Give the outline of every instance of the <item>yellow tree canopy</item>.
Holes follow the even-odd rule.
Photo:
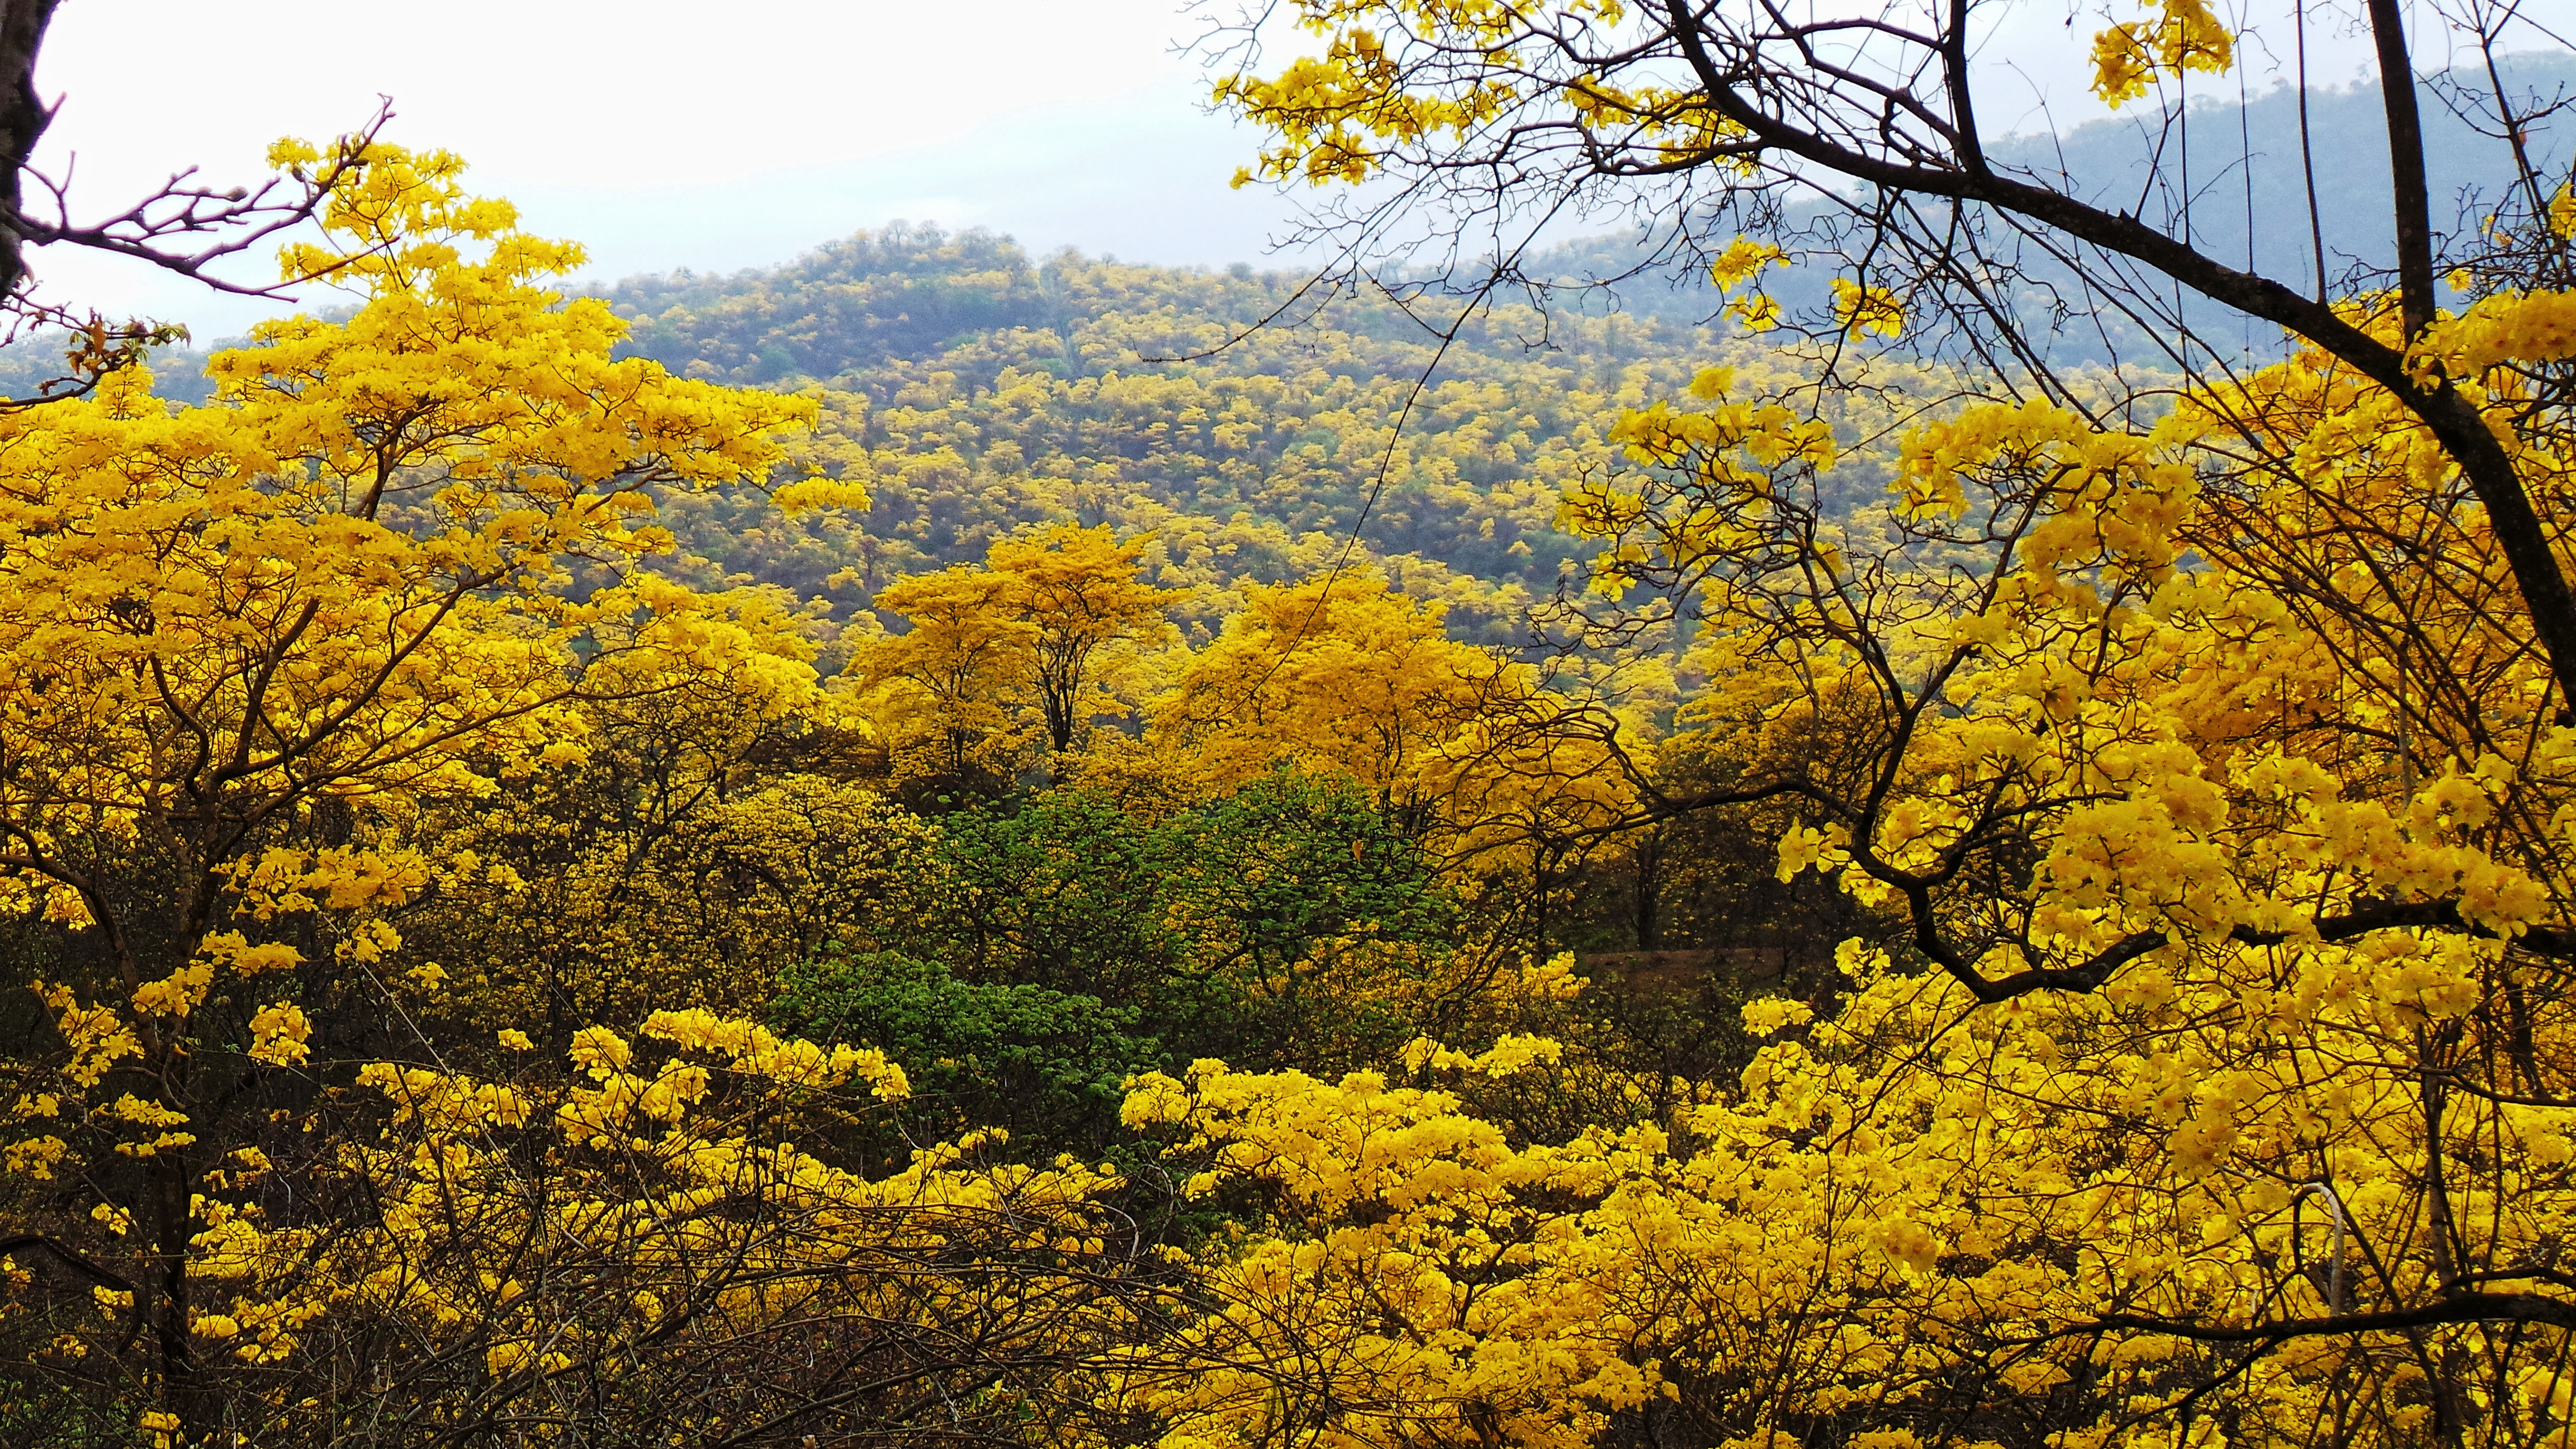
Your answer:
[[[1094,719],[1121,708],[1102,675],[1104,647],[1169,630],[1166,621],[1179,596],[1142,581],[1138,575],[1144,538],[1118,542],[1109,528],[1053,525],[1027,537],[997,540],[988,554],[988,567],[1013,583],[1016,607],[1034,630],[1033,682],[1052,749],[1060,753],[1072,748]]]
[[[1742,774],[1683,809],[1756,802],[1780,811],[1779,875],[1821,871],[1889,921],[1888,950],[1847,943],[1832,997],[1753,1002],[1743,1022],[1768,1043],[1738,1081],[1658,1122],[1528,1143],[1478,1106],[1509,1103],[1485,1078],[1554,1070],[1546,1048],[1474,1057],[1423,1047],[1406,1068],[1456,1074],[1448,1091],[1403,1087],[1392,1074],[1234,1076],[1214,1064],[1139,1085],[1130,1119],[1172,1125],[1209,1166],[1197,1189],[1262,1183],[1286,1230],[1207,1257],[1213,1300],[1185,1337],[1194,1368],[1138,1376],[1176,1446],[1257,1437],[1292,1421],[1335,1443],[1413,1436],[1566,1447],[1660,1414],[1723,1446],[2052,1442],[2056,1445],[2566,1443],[2576,1432],[2565,1353],[2576,1311],[2558,1255],[2576,1217],[2571,810],[2576,742],[2489,516],[2418,415],[2323,352],[2305,349],[2125,431],[2040,403],[1969,407],[1908,433],[1882,520],[1827,518],[1813,488],[1821,452],[1794,415],[1732,397],[1722,379],[1626,425],[1637,468],[1570,501],[1569,516],[1604,537],[1603,579],[1705,585],[1702,720]],[[2537,497],[2566,488],[2564,409],[2535,380],[2570,350],[2566,299],[2541,293],[2486,301],[2432,331]],[[2353,324],[2394,334],[2393,306],[2353,306]]]
[[[581,253],[522,233],[509,206],[465,194],[456,158],[374,144],[339,176],[317,241],[287,256],[291,276],[332,275],[359,303],[346,321],[298,317],[261,326],[250,347],[217,357],[213,403],[183,408],[155,399],[142,372],[114,375],[91,398],[0,417],[0,859],[11,905],[82,927],[84,976],[40,985],[70,1052],[52,1088],[21,1097],[7,1157],[13,1170],[89,1181],[106,1221],[138,1223],[129,1242],[102,1235],[92,1263],[138,1289],[133,1321],[155,1347],[148,1397],[186,1418],[205,1408],[192,1374],[193,1265],[224,1209],[199,1191],[247,1127],[231,1103],[244,1077],[305,1062],[315,1025],[298,998],[361,981],[398,941],[391,914],[472,862],[430,856],[373,828],[410,801],[478,793],[491,773],[579,747],[577,702],[602,691],[650,695],[692,671],[734,671],[752,695],[811,697],[810,651],[777,612],[706,599],[630,567],[657,544],[647,486],[764,480],[782,434],[811,415],[807,403],[672,378],[653,362],[611,358],[623,326],[598,303],[566,300],[544,285]],[[588,593],[568,587],[575,562],[606,570]],[[286,143],[276,159],[294,167],[312,153]]]
[[[1492,650],[1452,640],[1442,626],[1443,604],[1403,595],[1375,572],[1323,575],[1291,586],[1244,585],[1244,605],[1151,710],[1147,740],[1194,775],[1217,785],[1237,783],[1280,762],[1351,776],[1400,811],[1417,832],[1440,831],[1452,853],[1531,847],[1620,819],[1631,803],[1636,764],[1619,738],[1638,739],[1643,721],[1545,688],[1538,671]]]
[[[1486,651],[1449,640],[1441,625],[1442,608],[1399,594],[1374,572],[1329,574],[1292,585],[1245,584],[1242,608],[1193,660],[1169,697],[1156,703],[1149,726],[1151,737],[1188,755],[1212,781],[1239,782],[1283,759],[1349,775],[1385,798],[1413,804],[1424,759],[1486,709],[1529,688],[1530,675]]]

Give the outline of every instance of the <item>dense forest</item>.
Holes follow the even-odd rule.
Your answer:
[[[723,279],[663,278],[622,283],[605,297],[634,327],[625,348],[691,377],[819,388],[818,461],[835,476],[866,481],[871,508],[824,526],[762,526],[757,497],[682,503],[668,515],[688,551],[724,571],[855,604],[892,577],[979,557],[994,539],[1036,523],[1073,522],[1146,538],[1156,582],[1218,593],[1238,578],[1282,583],[1340,554],[1356,528],[1363,560],[1382,561],[1503,630],[1570,570],[1582,547],[1554,526],[1563,485],[1598,460],[1617,410],[1681,386],[1708,351],[1705,332],[1627,318],[1553,319],[1528,310],[1486,313],[1431,367],[1456,306],[1434,298],[1298,305],[1298,276],[1132,266],[1064,254],[1040,265],[992,235],[896,229],[841,241],[787,267]],[[1258,325],[1284,308],[1296,321]]]
[[[2198,0],[2167,0],[2095,37],[2092,86],[2125,117],[2040,142],[1977,133],[1962,12],[1807,22],[1573,3],[1540,17],[1464,0],[1314,0],[1314,55],[1217,79],[1260,180],[1388,184],[1436,224],[1602,187],[1641,223],[1472,276],[1148,267],[896,224],[757,272],[584,283],[578,245],[530,235],[449,156],[364,135],[278,149],[285,270],[337,299],[197,353],[100,324],[0,362],[0,962],[26,989],[0,1016],[0,1443],[106,1449],[969,1446],[1021,1449],[2399,1449],[2576,1443],[2576,455],[2576,66],[2459,26],[2460,68],[2412,87],[2237,94],[2240,34]],[[2311,214],[2295,144],[2334,182]]]

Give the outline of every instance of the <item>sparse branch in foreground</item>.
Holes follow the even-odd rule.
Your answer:
[[[152,192],[109,215],[88,222],[74,219],[69,166],[60,179],[35,169],[33,155],[62,102],[43,100],[34,81],[46,30],[60,0],[0,0],[0,344],[56,329],[68,335],[62,372],[22,398],[0,398],[0,413],[87,394],[104,376],[142,362],[154,348],[186,339],[184,327],[143,318],[115,319],[35,296],[27,249],[59,245],[104,253],[178,274],[223,294],[283,300],[308,276],[263,285],[240,282],[216,274],[215,266],[314,220],[339,181],[364,160],[392,113],[387,101],[361,129],[337,142],[317,166],[293,168],[253,186],[218,187],[197,179],[196,167],[180,170]]]

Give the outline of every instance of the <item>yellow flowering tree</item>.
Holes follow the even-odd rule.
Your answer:
[[[92,397],[0,421],[0,869],[60,1051],[22,1070],[8,1107],[7,1169],[44,1203],[33,1256],[120,1294],[120,1336],[85,1350],[115,1358],[128,1392],[197,1439],[214,1409],[201,1388],[215,1186],[256,1124],[307,1099],[306,1073],[391,1008],[381,981],[398,908],[476,867],[423,852],[382,827],[419,800],[481,793],[491,773],[563,757],[586,693],[651,693],[692,668],[805,669],[767,624],[631,568],[657,545],[646,488],[763,478],[807,404],[670,378],[654,363],[610,359],[622,326],[598,303],[564,300],[544,285],[581,253],[519,232],[508,205],[465,194],[455,158],[373,144],[338,176],[320,240],[288,249],[288,273],[334,276],[359,304],[347,319],[274,321],[213,363],[217,398],[194,409],[161,402],[138,371],[113,375]],[[76,1243],[54,1225],[93,1212],[110,1235]],[[572,564],[605,565],[607,579],[582,592],[567,587]],[[313,165],[311,149],[282,143],[280,165]]]
[[[1220,63],[1214,98],[1265,132],[1259,159],[1237,178],[1320,185],[1388,180],[1403,203],[1322,213],[1349,257],[1416,256],[1428,242],[1497,235],[1500,267],[1549,219],[1586,206],[1658,219],[1657,256],[1697,256],[1720,286],[1742,286],[1776,258],[1832,278],[1829,298],[1777,336],[1804,336],[1815,382],[1804,407],[1818,412],[1865,334],[1924,334],[1993,377],[1985,391],[2107,417],[2142,399],[2072,364],[2109,357],[2217,379],[2246,346],[2242,324],[2282,330],[2386,393],[2460,475],[2483,512],[2561,693],[2576,698],[2576,598],[2511,443],[2490,431],[2478,367],[2432,339],[2443,283],[2498,300],[2568,277],[2568,239],[2547,223],[2566,178],[2523,139],[2550,102],[2504,83],[2506,51],[2563,44],[2510,11],[2491,22],[2438,15],[2392,0],[2362,4],[2392,163],[2384,202],[2395,246],[2352,275],[2390,285],[2394,316],[2381,326],[2338,304],[2323,215],[2311,214],[2308,255],[2221,252],[2191,212],[2201,194],[2177,159],[2187,146],[2208,167],[2212,137],[2185,140],[2189,76],[2231,72],[2246,56],[2205,0],[2160,0],[2095,37],[2091,90],[2115,107],[2154,94],[2147,185],[2100,183],[2006,144],[1983,109],[2023,59],[1998,31],[2002,9],[1908,0],[1889,8],[1827,6],[1793,15],[1765,3],[1674,5],[1585,0],[1538,12],[1477,0],[1300,0],[1288,12],[1310,38],[1296,59],[1264,72],[1266,10],[1248,8]],[[2434,218],[2415,58],[2445,50],[2476,60],[2485,89],[2453,88],[2504,183],[2463,208],[2488,222],[2443,236]],[[1763,328],[1784,317],[1756,292],[1731,301],[1729,314]],[[2278,22],[2303,37],[2310,15],[2291,6]],[[2256,157],[2230,152],[2215,165],[2253,167]]]
[[[1071,753],[1088,739],[1096,719],[1128,709],[1112,684],[1133,667],[1140,649],[1172,643],[1169,613],[1184,595],[1154,586],[1140,578],[1143,539],[1117,540],[1109,528],[1056,524],[993,542],[982,566],[963,565],[897,580],[878,594],[878,609],[904,622],[904,633],[871,638],[857,651],[856,670],[893,755],[892,772],[897,781],[940,779],[995,790],[1014,777],[1022,754],[1035,740],[1048,760]]]
[[[2564,1352],[2576,1313],[2563,1272],[2566,984],[2576,949],[2564,831],[2576,623],[2565,563],[2571,193],[2520,141],[2527,118],[2496,60],[2513,21],[2443,24],[2391,0],[2360,7],[2376,49],[2395,247],[2361,289],[2338,289],[2320,241],[2303,272],[2213,253],[2184,208],[2117,203],[1998,147],[1978,116],[1991,48],[1977,7],[1567,6],[1545,14],[1442,0],[1316,0],[1296,13],[1320,43],[1274,73],[1230,69],[1217,97],[1269,131],[1258,174],[1323,183],[1391,178],[1453,210],[1655,197],[1722,287],[1744,288],[1775,261],[1824,269],[1831,301],[1801,328],[1819,365],[1812,390],[1752,395],[1721,375],[1621,425],[1634,469],[1577,488],[1566,521],[1603,539],[1599,584],[1691,599],[1703,625],[1692,664],[1712,682],[1683,720],[1723,734],[1734,777],[1689,795],[1641,785],[1645,816],[1759,804],[1776,813],[1781,877],[1817,871],[1899,923],[1891,966],[1850,958],[1838,1015],[1764,1057],[1732,1112],[1796,1103],[1771,1158],[1820,1175],[1772,1208],[1922,1280],[1911,1309],[1842,1349],[1872,1377],[1723,1422],[1728,1440],[1932,1434],[1905,1402],[1943,1405],[1941,1437],[2073,1444],[2562,1442],[2571,1431]],[[1832,507],[1829,474],[1846,461],[1817,404],[1868,335],[1934,340],[1993,379],[1902,427],[1888,513]],[[2423,23],[2486,61],[2493,93],[2460,97],[2492,126],[2511,185],[2448,239],[2433,226],[2414,62]],[[2170,0],[2095,37],[2093,90],[2115,107],[2154,96],[2169,127],[2185,123],[2184,82],[2248,58],[2211,6]],[[2077,375],[2020,290],[2035,283],[2171,338],[2153,401],[2116,376]],[[1806,1271],[1820,1333],[1845,1333],[1865,1253]],[[2279,349],[2224,369],[2215,315],[2280,329]],[[1936,1190],[1872,1242],[1868,1201]],[[1804,212],[1783,197],[1826,176],[1857,187]],[[1716,1244],[1695,1256],[1714,1275],[1749,1267]],[[1782,319],[1739,296],[1729,310],[1748,325]]]
[[[188,1381],[175,1396],[130,1360],[150,1289],[104,1268],[145,1224],[103,1205],[84,1245],[93,1291],[36,1307],[36,1364],[54,1398],[96,1413],[119,1401],[167,1442],[232,1444],[562,1435],[616,1443],[733,1442],[793,1445],[813,1436],[1002,1430],[1079,1418],[1079,1375],[1067,1360],[1125,1313],[1103,1239],[1119,1230],[1102,1203],[1116,1181],[1079,1166],[988,1166],[975,1139],[935,1146],[873,1180],[836,1161],[834,1133],[906,1093],[903,1073],[873,1049],[822,1048],[702,1011],[656,1011],[629,1037],[600,1026],[575,1032],[566,1060],[549,1063],[520,1032],[499,1032],[505,1070],[480,1076],[397,1062],[371,1062],[300,1127],[272,1126],[196,1182]]]
[[[815,677],[797,624],[769,596],[748,592],[708,602],[706,648],[688,661],[638,655],[594,661],[547,757],[497,774],[486,793],[423,800],[383,821],[386,833],[451,866],[435,889],[403,905],[394,921],[404,944],[389,960],[423,1024],[484,1044],[490,1021],[516,1022],[557,1050],[586,1022],[635,1020],[660,1007],[755,1012],[775,993],[779,972],[831,940],[859,947],[884,923],[900,876],[925,847],[922,823],[851,777],[874,764],[875,744]]]
[[[1328,573],[1289,586],[1243,585],[1244,606],[1148,709],[1146,743],[1177,775],[1206,787],[1228,788],[1281,764],[1347,776],[1361,785],[1461,883],[1480,885],[1496,929],[1524,941],[1523,953],[1545,945],[1548,903],[1566,864],[1633,814],[1638,777],[1651,768],[1652,710],[1580,678],[1557,679],[1496,649],[1461,643],[1443,629],[1445,605],[1400,593],[1376,572]],[[1637,672],[1670,681],[1651,661]],[[1649,705],[1669,692],[1648,689],[1641,700]]]
[[[1034,628],[1032,678],[1050,749],[1060,755],[1080,743],[1100,716],[1124,711],[1109,685],[1120,646],[1168,642],[1170,612],[1181,596],[1139,578],[1143,538],[1119,542],[1108,528],[1055,525],[1027,537],[998,540],[988,554],[988,567],[1013,584],[1016,610]]]
[[[869,697],[859,706],[871,716],[890,753],[889,773],[896,783],[928,782],[977,793],[1004,792],[1019,774],[1030,733],[1024,717],[1027,684],[1035,668],[1038,628],[1017,609],[1013,581],[988,569],[959,566],[900,579],[877,594],[878,608],[905,621],[905,631],[864,641],[854,659],[854,673]]]
[[[1211,1345],[1281,1324],[1298,1360],[1231,1349],[1229,1374],[1153,1383],[1175,1411],[1237,1434],[1308,1399],[1356,1440],[1399,1418],[1490,1442],[1555,1443],[1625,1426],[1734,1444],[1814,1443],[2564,1443],[2576,1432],[2564,1355],[2576,1313],[2555,1256],[2576,1205],[2570,1175],[2568,757],[2576,744],[2517,574],[2473,485],[2416,412],[2326,352],[2307,348],[2125,431],[2041,402],[1967,408],[1903,436],[1886,511],[1847,516],[1824,505],[1831,436],[1718,374],[1622,426],[1635,467],[1570,496],[1567,521],[1604,539],[1596,584],[1695,597],[1707,690],[1684,710],[1738,765],[1722,787],[1680,797],[1638,780],[1644,816],[1758,805],[1776,825],[1780,877],[1817,871],[1897,926],[1881,950],[1845,947],[1842,994],[1753,1005],[1747,1027],[1777,1038],[1733,1087],[1671,1096],[1650,1137],[1514,1140],[1496,1115],[1350,1078],[1335,1112],[1307,1115],[1317,1084],[1214,1074],[1138,1097],[1141,1118],[1188,1121],[1217,1166],[1298,1194],[1359,1162],[1376,1205],[1283,1214],[1283,1230],[1213,1264],[1228,1305],[1195,1330]],[[2429,331],[2538,497],[2564,489],[2561,298],[2538,291],[2484,302]],[[2403,321],[2390,298],[2347,307],[2354,325],[2392,333]],[[1375,1110],[1398,1119],[1345,1141],[1322,1124]],[[1549,1173],[1624,1152],[1579,1190]],[[1537,1338],[1556,1380],[1522,1367]]]
[[[1853,944],[1840,961],[1853,987],[1821,1018],[1797,1001],[1756,1002],[1745,1024],[1770,1039],[1733,1091],[1652,1122],[1525,1141],[1495,1113],[1514,1078],[1562,1091],[1554,1046],[1510,1037],[1474,1056],[1418,1042],[1401,1065],[1421,1086],[1381,1073],[1239,1075],[1214,1063],[1137,1084],[1127,1115],[1204,1164],[1184,1191],[1253,1197],[1272,1212],[1262,1231],[1205,1250],[1201,1309],[1171,1338],[1123,1356],[1119,1383],[1176,1447],[1303,1432],[1340,1445],[1435,1441],[1570,1447],[1641,1436],[1755,1449],[1812,1442],[1894,1449],[1938,1443],[2368,1445],[2569,1440],[2563,1315],[2527,1300],[2546,1270],[2506,1271],[2446,1294],[2430,1281],[2424,1138],[2405,1136],[2421,1082],[2387,1051],[2429,1016],[2387,973],[2338,956],[2234,1020],[2153,992],[2019,998],[2002,1011]],[[2482,1258],[2505,1243],[2544,1256],[2565,1206],[2567,1148],[2555,1115],[2479,1104],[2449,1130],[2504,1141],[2527,1170],[2510,1204],[2459,1178],[2454,1231]],[[2320,1082],[2320,1062],[2356,1063]]]
[[[1442,608],[1407,597],[1374,572],[1322,576],[1288,586],[1244,585],[1244,606],[1215,641],[1194,656],[1168,697],[1154,703],[1148,734],[1218,783],[1251,778],[1281,760],[1347,775],[1397,807],[1419,814],[1425,806],[1418,777],[1426,756],[1485,710],[1528,689],[1528,675],[1487,650],[1453,642],[1441,628]]]

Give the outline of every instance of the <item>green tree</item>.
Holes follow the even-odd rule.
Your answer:
[[[943,1140],[980,1127],[1003,1128],[1020,1154],[1043,1161],[1066,1149],[1096,1159],[1119,1139],[1117,1117],[1128,1077],[1171,1065],[1159,1041],[1138,1032],[1139,1009],[1028,984],[961,980],[945,966],[892,953],[826,951],[788,970],[769,1013],[777,1027],[810,1040],[875,1046],[903,1068],[913,1092],[892,1108],[907,1142]]]
[[[1334,777],[1277,769],[1223,795],[1167,809],[1134,808],[1102,790],[1073,785],[1042,793],[1016,809],[993,807],[959,814],[943,822],[936,879],[926,903],[905,915],[919,935],[895,935],[896,947],[973,980],[1028,985],[1147,1012],[1144,1028],[1178,1061],[1202,1054],[1269,1061],[1315,1052],[1353,1061],[1402,1042],[1419,1025],[1379,976],[1428,974],[1456,933],[1456,911],[1429,860],[1354,784]]]

